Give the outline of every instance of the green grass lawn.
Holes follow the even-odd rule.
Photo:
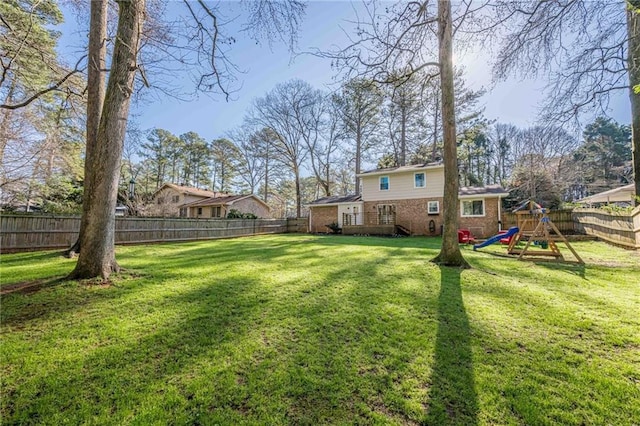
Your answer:
[[[44,287],[34,292],[2,295],[0,365],[2,424],[310,424],[412,424],[640,425],[640,253],[621,250],[601,243],[574,243],[586,266],[524,262],[490,254],[507,252],[504,247],[492,246],[477,252],[462,248],[473,270],[442,268],[428,262],[438,252],[440,239],[280,235],[192,243],[118,247],[118,260],[129,271],[114,279],[111,286],[55,280],[71,271],[74,262],[51,252],[0,256],[0,285],[43,279]]]

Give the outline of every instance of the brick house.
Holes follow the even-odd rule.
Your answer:
[[[428,163],[417,165],[413,165],[367,171],[358,175],[362,182],[362,194],[358,201],[357,212],[353,213],[355,199],[341,200],[337,198],[333,200],[320,199],[310,203],[310,232],[327,232],[327,223],[336,222],[343,228],[343,233],[394,233],[399,228],[412,235],[440,235],[443,222],[442,209],[444,190],[444,166],[440,163]],[[498,232],[501,219],[501,199],[509,194],[497,184],[478,188],[460,188],[459,197],[459,227],[468,229],[477,237],[484,238],[494,235]],[[352,229],[354,225],[361,228]]]
[[[221,195],[221,193],[214,192],[193,187],[183,186],[170,183],[165,183],[155,192],[149,204],[144,209],[147,215],[170,217],[175,217],[179,215],[181,205]]]
[[[180,214],[182,217],[199,218],[225,218],[231,210],[235,210],[240,213],[246,214],[249,213],[253,214],[259,218],[266,218],[270,217],[270,207],[263,201],[255,195],[251,194],[249,195],[227,195],[212,197],[187,203],[180,206]]]

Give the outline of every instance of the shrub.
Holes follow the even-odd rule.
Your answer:
[[[341,228],[337,222],[333,222],[325,226],[328,228],[333,232],[331,233],[337,234],[341,233]]]
[[[258,219],[257,215],[253,213],[242,213],[236,209],[230,209],[226,217],[229,219]]]

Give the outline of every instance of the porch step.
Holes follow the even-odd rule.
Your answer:
[[[409,236],[411,235],[411,231],[403,226],[398,224],[395,225],[396,234],[402,235]]]

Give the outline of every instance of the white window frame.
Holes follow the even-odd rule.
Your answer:
[[[485,217],[486,215],[486,202],[484,198],[475,198],[473,199],[466,199],[460,200],[460,211],[461,217]],[[464,203],[472,203],[477,201],[480,201],[482,204],[482,211],[483,213],[479,215],[475,214],[465,214],[464,211]],[[473,206],[471,210],[473,211]]]
[[[386,176],[380,176],[379,179],[379,191],[388,191],[390,187],[390,180],[388,175],[384,175]],[[382,181],[385,177],[386,178],[387,184],[387,188],[385,189],[382,188]]]
[[[426,173],[424,172],[418,172],[414,173],[414,189],[426,188]],[[421,186],[417,186],[416,183],[416,179],[417,175],[423,175],[423,185]]]
[[[440,214],[439,205],[439,201],[435,200],[436,201],[428,201],[427,204],[427,213],[430,215]],[[436,207],[436,209],[435,211],[431,211],[431,207],[434,203]]]
[[[396,216],[396,208],[395,204],[379,204],[376,206],[377,216],[377,224],[381,225],[388,224],[395,224]]]

